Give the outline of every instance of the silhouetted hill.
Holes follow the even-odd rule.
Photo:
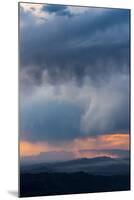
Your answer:
[[[87,173],[82,172],[79,172],[75,173],[40,173],[34,174],[22,173],[20,177],[20,197],[40,196],[43,195],[54,195],[69,194],[82,193],[99,192],[118,191],[129,190],[130,188],[130,179],[129,175],[115,176],[97,176],[91,175]]]
[[[46,172],[62,172],[73,173],[82,171],[90,174],[99,175],[121,175],[128,174],[129,172],[129,160],[127,159],[121,159],[106,157],[97,157],[93,158],[84,158],[73,160],[59,162],[49,163],[42,163],[38,164],[24,165],[21,166],[21,172],[31,173]]]
[[[45,163],[26,165],[21,165],[20,176],[20,196],[22,197],[46,195],[69,194],[81,193],[98,192],[115,191],[130,190],[130,172],[129,159],[115,159],[108,157],[97,157],[95,158],[91,158],[89,159],[85,158],[60,162],[49,163]]]

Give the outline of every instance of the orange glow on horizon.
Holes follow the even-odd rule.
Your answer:
[[[33,143],[26,141],[20,141],[20,156],[35,156],[41,153],[42,152],[61,151],[72,151],[75,156],[75,158],[82,157],[87,157],[104,156],[108,156],[115,157],[117,156],[106,152],[104,153],[101,152],[101,150],[106,149],[118,149],[129,150],[129,134],[118,133],[116,134],[109,134],[97,136],[95,137],[89,136],[85,138],[78,138],[71,141],[67,143],[62,144],[52,145],[46,142],[41,142]],[[81,150],[89,150],[89,152],[85,152],[87,151],[81,153]],[[98,151],[96,152],[91,150],[96,150],[100,150],[100,152]]]
[[[47,145],[38,143],[33,144],[35,143],[31,143],[27,141],[21,141],[20,144],[20,155],[22,156],[26,156],[37,155],[41,152],[45,152],[49,150],[48,149]]]
[[[129,148],[129,134],[124,134],[118,133],[118,134],[102,135],[100,139],[100,143],[101,141],[102,143],[107,144],[108,147],[115,148],[119,148],[128,150]]]

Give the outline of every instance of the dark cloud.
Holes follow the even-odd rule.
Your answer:
[[[36,142],[39,141],[48,141],[51,143],[57,143],[62,141],[67,142],[71,140],[76,138],[80,138],[88,136],[94,136],[103,134],[124,133],[129,133],[129,101],[128,84],[126,80],[121,80],[125,78],[118,77],[113,78],[108,84],[107,89],[105,84],[99,88],[91,87],[91,84],[85,83],[84,87],[75,86],[71,83],[67,86],[66,84],[60,88],[60,87],[50,85],[45,87],[40,91],[40,87],[35,93],[35,96],[28,100],[26,104],[22,101],[20,108],[20,127],[22,134],[22,139]],[[46,97],[42,96],[46,93]]]
[[[68,141],[72,139],[89,135],[95,135],[122,132],[128,132],[129,128],[129,38],[129,10],[115,9],[89,8],[89,10],[78,15],[73,14],[73,17],[66,17],[69,7],[63,6],[45,6],[42,11],[48,15],[46,20],[38,24],[38,17],[28,11],[21,9],[20,14],[22,25],[20,29],[20,67],[21,83],[20,81],[22,102],[20,110],[20,127],[22,134],[22,138],[32,141],[46,141],[53,142]],[[48,104],[46,100],[39,96],[40,88],[44,88],[41,95],[53,93]],[[58,86],[64,84],[63,88],[70,97],[61,92]],[[61,98],[60,101],[54,100],[57,95]],[[70,95],[68,91],[71,93],[76,93],[76,97]],[[33,93],[28,92],[33,86]],[[75,80],[75,86],[72,84],[71,80]],[[50,13],[55,13],[54,18]],[[70,87],[66,86],[70,82]],[[27,102],[28,96],[30,100]],[[79,91],[79,96],[76,92]],[[35,101],[31,101],[35,98]],[[28,91],[23,92],[22,90]]]
[[[43,23],[39,26],[34,25],[36,24],[30,22],[29,26],[24,27],[21,31],[20,44],[20,61],[23,68],[30,68],[31,74],[29,74],[29,78],[35,78],[35,84],[41,83],[42,75],[42,71],[47,70],[51,78],[51,81],[55,83],[61,80],[61,78],[68,79],[75,76],[78,81],[82,80],[85,75],[89,76],[94,80],[101,78],[105,78],[112,73],[128,73],[129,69],[128,64],[129,66],[129,10],[111,9],[103,9],[97,8],[103,13],[94,15],[90,8],[89,11],[72,18],[56,17],[52,20],[47,19],[49,20],[45,23]],[[66,6],[54,7],[56,6],[47,6],[51,11],[49,12],[59,12],[67,10]],[[97,13],[96,8],[94,13]]]
[[[68,9],[68,7],[63,5],[62,6],[60,5],[45,5],[44,7],[43,5],[42,11],[44,11],[50,13],[50,14],[53,13],[59,16],[65,16],[72,17],[73,16]]]

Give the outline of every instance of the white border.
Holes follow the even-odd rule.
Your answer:
[[[18,184],[18,157],[17,153],[18,149],[18,0],[3,0],[0,4],[0,47],[1,51],[0,58],[0,118],[0,184],[0,200],[10,200],[19,198],[16,195]],[[130,8],[132,14],[131,21],[134,25],[134,4],[133,0],[125,1],[127,0],[63,0],[30,0],[27,2],[52,3],[74,5],[83,5],[103,7],[128,8]],[[71,195],[42,197],[36,197],[39,199],[54,199],[60,200],[64,198],[64,200],[70,199],[81,200],[81,198],[85,200],[91,198],[89,199],[98,200],[102,199],[105,200],[120,199],[124,200],[128,199],[131,200],[134,193],[134,179],[134,163],[133,158],[134,152],[133,147],[131,153],[132,155],[132,190],[127,192],[98,193],[90,194]],[[133,81],[134,73],[134,60],[132,56],[134,53],[134,36],[133,38],[134,30],[134,26],[132,26],[131,41],[131,47],[133,47],[131,51],[131,86],[132,90],[131,95],[131,103],[132,101],[131,110],[131,121],[134,122],[134,108],[133,104],[134,100],[134,79]],[[134,138],[133,134],[134,126],[133,124],[130,125],[132,126],[131,133],[131,139],[132,147],[134,146],[133,144]],[[36,198],[28,198],[28,200],[32,199],[36,199]]]

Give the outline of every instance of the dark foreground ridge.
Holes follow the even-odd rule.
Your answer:
[[[116,158],[116,159],[108,157],[104,157],[84,158],[72,160],[64,161],[60,162],[46,163],[32,163],[30,164],[22,163],[20,169],[21,173],[39,173],[52,172],[66,173],[85,172],[94,175],[102,175],[106,176],[117,175],[121,175],[128,174],[130,170],[130,163],[129,158],[121,158],[123,159]]]
[[[20,175],[20,197],[43,196],[41,195],[53,195],[72,194],[85,193],[102,192],[115,191],[119,191],[130,190],[130,176],[128,175],[105,176],[95,175],[91,175],[87,173],[83,172],[79,172],[75,173],[39,173],[35,174],[25,173]]]
[[[21,165],[20,172],[20,197],[26,197],[48,195],[76,194],[81,193],[104,192],[115,191],[119,191],[130,190],[130,163],[129,158],[119,159],[115,159],[107,157],[95,157],[97,158],[85,159],[87,158],[61,162],[49,163],[45,163],[25,165]]]

